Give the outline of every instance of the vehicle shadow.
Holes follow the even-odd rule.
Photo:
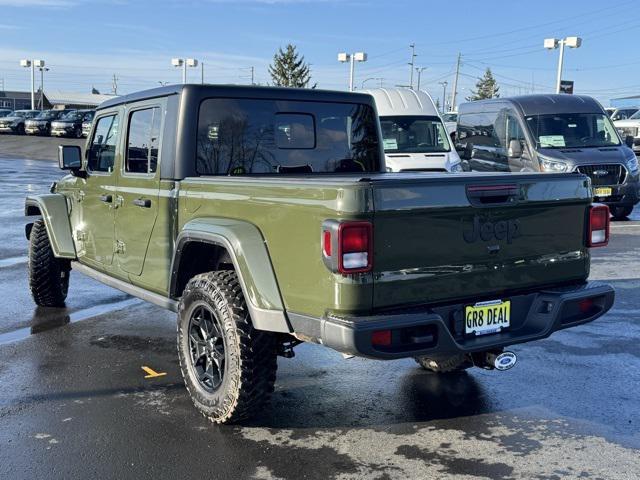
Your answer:
[[[338,399],[335,395],[328,395],[321,386],[309,386],[302,388],[277,391],[270,405],[254,419],[243,422],[241,426],[272,428],[338,428],[379,427],[464,417],[490,412],[495,408],[487,400],[482,388],[473,375],[465,372],[442,375],[424,371],[416,368],[406,372],[392,389],[380,392],[340,391]]]

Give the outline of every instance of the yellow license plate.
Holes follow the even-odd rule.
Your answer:
[[[465,306],[465,333],[468,334],[482,335],[496,333],[510,326],[510,301],[494,300],[496,301],[481,302],[471,305]]]
[[[612,194],[612,189],[608,187],[599,187],[593,189],[594,195],[594,196],[599,197],[604,197],[611,196]]]

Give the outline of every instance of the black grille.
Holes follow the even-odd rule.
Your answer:
[[[621,164],[609,164],[607,165],[586,165],[578,166],[577,170],[591,178],[593,187],[594,186],[616,185],[624,182],[626,175],[626,170]]]

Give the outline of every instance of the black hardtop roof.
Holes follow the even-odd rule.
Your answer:
[[[110,99],[102,103],[97,109],[102,109],[149,99],[181,94],[186,93],[204,98],[209,97],[237,97],[302,101],[321,101],[334,102],[365,103],[373,105],[373,98],[367,94],[339,91],[299,88],[230,85],[194,84],[171,85],[140,91]]]
[[[530,115],[539,115],[565,113],[603,113],[603,107],[596,100],[591,97],[582,95],[558,94],[534,94],[477,101],[460,104],[459,113],[468,113],[486,110],[489,105],[494,105],[499,109],[501,105],[510,104],[517,107],[525,116]]]

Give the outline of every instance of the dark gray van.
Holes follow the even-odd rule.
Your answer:
[[[562,95],[531,95],[469,102],[459,105],[456,139],[456,148],[465,166],[472,171],[539,172],[578,172],[588,175],[592,181],[594,198],[599,202],[608,204],[614,218],[623,218],[629,215],[640,199],[638,161],[628,144],[634,142],[631,137],[622,142],[616,129],[600,104],[590,96]]]

